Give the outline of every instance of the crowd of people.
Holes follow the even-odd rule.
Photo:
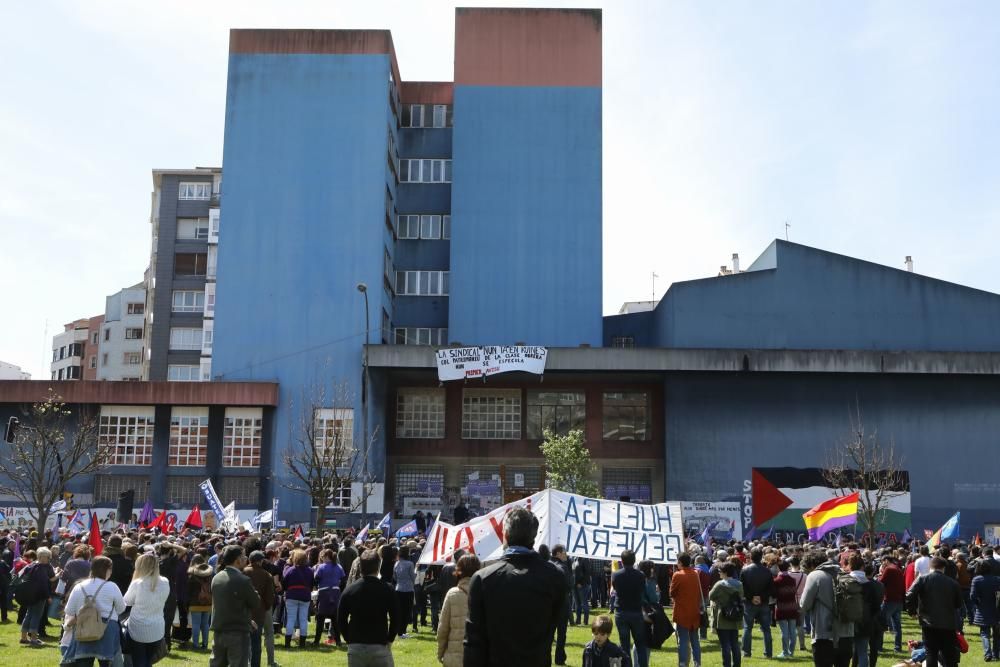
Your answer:
[[[22,646],[38,647],[44,638],[58,639],[62,665],[152,665],[176,645],[205,653],[210,666],[274,666],[276,641],[292,653],[306,645],[346,645],[348,665],[393,665],[393,645],[423,631],[435,634],[438,660],[446,666],[488,667],[567,664],[567,626],[589,626],[592,636],[581,656],[585,667],[648,667],[651,653],[675,636],[679,666],[698,665],[710,632],[720,648],[724,667],[737,667],[752,655],[754,634],[761,633],[764,658],[779,660],[809,651],[816,667],[873,667],[887,653],[893,665],[957,666],[969,624],[978,628],[985,661],[1000,660],[1000,560],[990,547],[895,545],[871,549],[852,543],[839,547],[766,541],[700,545],[690,541],[674,566],[639,560],[627,549],[613,562],[569,557],[565,545],[535,546],[539,520],[529,511],[517,507],[506,514],[503,525],[504,550],[499,559],[487,563],[458,549],[445,565],[417,565],[424,538],[400,539],[376,535],[356,544],[353,534],[342,532],[296,537],[283,533],[213,532],[173,535],[139,529],[61,537],[0,531],[0,613],[5,623],[16,601]],[[922,636],[904,644],[902,613],[918,617]]]

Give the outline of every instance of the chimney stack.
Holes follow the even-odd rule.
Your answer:
[[[732,258],[732,269],[734,274],[738,274],[740,272],[739,257],[738,253],[733,253]]]
[[[914,269],[913,268],[913,263],[912,256],[905,256],[905,266],[907,271],[912,273]]]

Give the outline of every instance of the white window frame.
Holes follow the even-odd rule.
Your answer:
[[[197,217],[199,218],[177,218],[177,239],[188,241],[208,241],[210,234],[210,224],[208,218]],[[184,229],[184,235],[181,234]]]
[[[203,355],[212,355],[212,350],[214,331],[214,320],[203,320],[202,335],[202,342],[201,351]]]
[[[207,200],[211,199],[212,191],[212,182],[180,182],[178,188],[178,200]]]
[[[202,312],[205,308],[205,292],[200,290],[173,290],[172,295],[172,312],[179,313],[184,312],[193,313]],[[180,297],[181,305],[178,307],[178,297]]]
[[[261,456],[262,426],[262,408],[226,408],[225,415],[223,445],[223,467],[230,468],[259,468]]]
[[[397,295],[414,296],[448,296],[450,276],[448,271],[396,271],[395,291]]]
[[[143,336],[143,327],[126,327],[124,331],[124,340],[142,340]],[[138,335],[134,334],[138,331]]]
[[[191,350],[200,351],[202,348],[202,329],[193,327],[170,327],[169,350]]]
[[[432,126],[435,128],[443,128],[447,127],[447,105],[433,105],[432,112]]]
[[[172,382],[195,382],[199,381],[200,373],[200,365],[178,364],[170,364],[167,368],[167,381]]]
[[[170,429],[168,452],[168,465],[179,467],[199,467],[207,465],[208,441],[208,429],[209,411],[207,407],[174,406],[171,410]]]
[[[152,466],[153,443],[155,427],[154,421],[155,409],[151,406],[121,406],[107,405],[101,407],[99,426],[99,436],[101,443],[111,447],[111,465],[138,466]]]
[[[447,328],[398,327],[394,329],[394,344],[413,345],[423,345],[442,346],[447,345],[448,332]]]
[[[452,160],[435,158],[401,158],[400,162],[407,161],[406,176],[405,180],[401,175],[400,182],[413,183],[451,183]]]
[[[200,361],[200,371],[201,381],[206,382],[211,381],[211,357],[202,357]]]
[[[211,282],[205,284],[203,316],[206,318],[213,318],[214,316],[216,301],[216,287],[217,283]]]
[[[408,127],[415,128],[424,128],[425,108],[424,104],[409,104],[410,112],[410,116],[409,114],[410,123]],[[420,120],[419,124],[414,122],[415,115],[414,114],[415,110],[419,112]]]
[[[138,365],[142,363],[142,355],[141,351],[127,351],[123,353],[123,357],[122,361],[123,365]]]
[[[220,224],[221,218],[220,209],[212,208],[209,212],[209,224],[208,243],[218,243],[219,239]]]
[[[396,427],[396,437],[403,439],[441,439],[445,437],[446,421],[446,397],[444,388],[399,388],[397,392]]]
[[[521,440],[522,400],[520,389],[464,389],[462,405],[462,439]]]
[[[328,446],[334,446],[337,437],[341,437],[346,444],[342,450],[343,460],[338,462],[343,466],[349,466],[355,452],[353,431],[354,415],[354,408],[317,408],[314,413],[314,444],[318,457],[321,461],[325,460],[326,455],[325,451]]]

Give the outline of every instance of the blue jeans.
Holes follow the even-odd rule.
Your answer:
[[[857,667],[868,667],[869,663],[869,637],[865,636],[861,637],[853,637],[854,647],[854,661],[851,663]]]
[[[695,664],[700,664],[701,660],[700,637],[698,628],[689,629],[677,624],[676,631],[678,646],[678,662],[681,667],[686,667],[689,663],[689,659],[692,658]]]
[[[754,605],[746,602],[744,606],[744,627],[742,637],[742,650],[744,656],[751,656],[751,632],[755,621],[761,626],[764,639],[764,656],[768,658],[772,657],[771,612],[768,605]]]
[[[898,653],[902,648],[902,628],[901,619],[902,603],[898,602],[883,602],[882,611],[887,621],[890,631],[894,631],[895,635],[894,644],[894,648]]]
[[[793,656],[796,646],[797,634],[796,625],[796,619],[789,619],[787,620],[778,620],[777,622],[781,635],[782,653],[788,656]]]
[[[738,635],[738,629],[717,629],[722,656],[723,667],[741,667],[741,656]]]
[[[39,625],[41,621],[47,605],[47,600],[44,598],[27,606],[21,628],[22,633],[26,633],[37,634],[39,630]]]
[[[305,601],[286,599],[286,623],[285,632],[286,636],[292,636],[296,627],[298,627],[300,632],[300,637],[304,638],[308,637],[308,616],[309,602]]]
[[[1000,645],[997,644],[1000,642],[1000,624],[990,626],[981,626],[980,633],[984,653],[984,657],[988,657],[994,659],[1000,655]],[[992,644],[991,641],[991,634],[992,636]]]
[[[634,661],[635,667],[649,667],[649,650],[646,644],[646,625],[641,611],[617,611],[615,615],[615,624],[618,629],[621,649],[628,655],[633,641],[635,646]]]
[[[590,606],[590,600],[591,592],[589,583],[575,588],[576,606],[575,624],[581,625],[581,613],[585,624],[589,624]]]
[[[211,621],[211,612],[206,612],[196,611],[190,613],[190,621],[192,630],[191,643],[195,647],[207,648],[209,640],[209,632]],[[201,637],[201,641],[199,643],[199,637]]]

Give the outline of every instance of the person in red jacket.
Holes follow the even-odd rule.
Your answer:
[[[907,589],[906,578],[895,556],[890,555],[883,559],[879,579],[885,590],[882,608],[883,617],[887,619],[890,631],[894,632],[894,650],[899,653],[902,649],[902,638],[901,615]],[[909,567],[912,575],[912,562]]]
[[[904,580],[905,588],[908,592],[917,577],[915,566],[916,560],[917,557],[912,553],[908,558],[904,571]]]
[[[774,579],[774,591],[776,602],[774,609],[775,620],[780,630],[782,650],[777,658],[791,658],[794,654],[797,635],[796,625],[799,614],[799,609],[797,597],[797,581],[789,573],[789,563],[785,560],[779,560],[778,565],[779,573]]]

